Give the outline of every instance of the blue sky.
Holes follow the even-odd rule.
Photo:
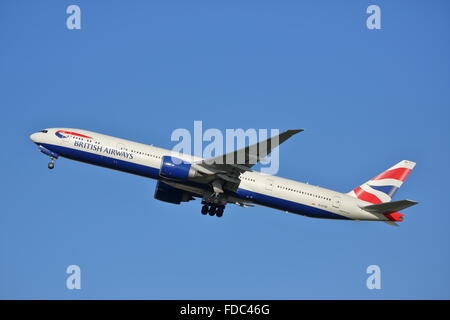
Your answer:
[[[0,298],[53,299],[369,299],[450,298],[450,214],[448,204],[450,113],[449,5],[448,1],[205,1],[54,1],[2,1],[0,5],[0,105],[2,109],[0,132],[3,139],[0,225]],[[169,136],[175,128],[193,128],[193,120],[202,120],[204,128],[303,128],[307,129],[282,146],[279,175],[346,192],[404,158],[419,163],[394,199],[416,199],[420,204],[404,211],[407,220],[398,229],[380,223],[316,220],[260,207],[251,208],[227,207],[223,219],[201,215],[199,201],[178,206],[153,200],[155,181],[63,159],[58,160],[54,171],[47,170],[47,160],[28,139],[29,134],[46,127],[76,127],[170,148],[174,145]],[[82,267],[82,290],[66,290],[66,267],[74,263]],[[366,289],[366,266],[378,264],[382,272],[382,290]],[[66,29],[66,8],[73,3],[81,6],[82,30]],[[382,30],[366,29],[366,9],[371,3],[381,6]]]

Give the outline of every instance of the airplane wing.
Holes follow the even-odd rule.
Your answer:
[[[243,171],[246,171],[259,162],[272,152],[271,151],[297,133],[304,131],[303,129],[297,129],[295,130],[288,130],[278,135],[257,143],[224,155],[202,161],[201,165],[212,166],[218,169],[228,171],[237,168]]]
[[[235,151],[217,157],[204,160],[193,164],[192,166],[207,176],[214,179],[218,178],[219,182],[215,185],[221,185],[228,182],[235,185],[239,185],[239,175],[246,171],[251,171],[251,167],[262,160],[281,144],[297,133],[304,131],[303,129],[297,129],[293,130],[288,130],[278,135],[257,143]],[[224,191],[215,188],[216,191]]]

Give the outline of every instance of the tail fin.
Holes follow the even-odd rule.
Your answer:
[[[381,203],[390,202],[394,194],[406,179],[417,163],[407,160],[403,160],[360,186],[349,192],[348,195],[352,196],[361,200],[376,204]]]

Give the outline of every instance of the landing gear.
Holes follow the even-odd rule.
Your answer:
[[[221,206],[217,208],[216,212],[216,216],[218,217],[222,217],[223,215],[224,210],[224,206]]]
[[[212,216],[222,217],[226,205],[228,201],[227,200],[227,196],[222,193],[217,193],[213,192],[203,196],[202,202],[201,202],[203,206],[200,212],[204,215],[208,214]],[[218,184],[214,186],[217,188]]]
[[[201,212],[203,215],[209,214],[210,216],[214,216],[221,217],[223,216],[224,209],[225,207],[226,206],[222,205],[217,206],[208,204],[204,204],[202,207]]]
[[[48,164],[48,168],[51,169],[53,169],[55,165],[54,160],[53,158]]]
[[[41,145],[38,145],[38,150],[44,154],[50,157],[51,160],[50,161],[48,164],[48,168],[51,169],[53,169],[55,165],[54,161],[59,157],[59,154],[56,153],[46,148]]]

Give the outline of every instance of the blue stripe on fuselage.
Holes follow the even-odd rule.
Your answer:
[[[45,144],[40,144],[50,150],[62,156],[70,159],[84,162],[121,171],[134,174],[141,176],[157,179],[159,178],[159,169],[126,161],[92,153],[67,147],[55,145]]]
[[[62,156],[70,159],[84,162],[141,176],[160,180],[159,169],[123,160],[113,158],[84,151],[62,146],[47,144],[39,144],[46,148]],[[250,200],[258,204],[272,208],[317,218],[340,219],[349,219],[343,216],[321,209],[296,202],[270,196],[239,188],[234,195],[245,200]],[[205,188],[205,185],[193,182],[186,181],[181,183],[189,185]]]
[[[339,215],[322,209],[310,206],[296,202],[283,199],[251,191],[244,189],[237,189],[237,195],[242,198],[249,200],[250,199],[255,203],[276,209],[286,211],[303,215],[310,217],[320,218],[335,219],[349,219],[344,216]]]

